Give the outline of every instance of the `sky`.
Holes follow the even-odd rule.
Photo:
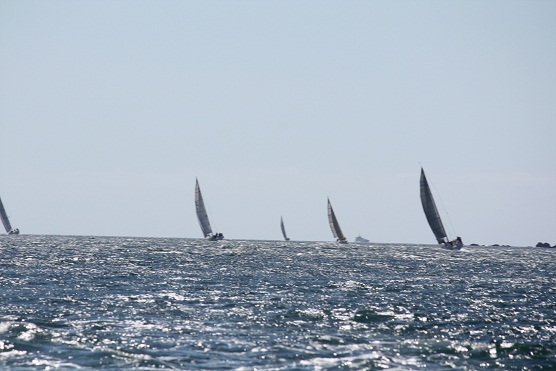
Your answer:
[[[418,199],[420,168],[425,170],[449,237],[461,236],[466,244],[530,246],[542,241],[556,244],[556,6],[555,0],[421,1],[178,1],[160,0],[70,1],[0,0],[0,196],[14,226],[28,234],[202,238],[194,207],[195,178],[199,180],[213,229],[231,239],[280,240],[279,219],[282,215],[291,240],[334,240],[327,221],[326,201],[329,196],[342,229],[350,241],[359,234],[376,243],[436,243]]]

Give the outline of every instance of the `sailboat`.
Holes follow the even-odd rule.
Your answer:
[[[330,227],[332,231],[333,235],[339,243],[347,243],[347,239],[344,235],[340,227],[336,217],[329,199],[328,200],[328,216]]]
[[[289,241],[291,239],[287,237],[284,224],[282,216],[281,219],[280,224],[282,233],[285,240],[285,241]]]
[[[206,209],[199,185],[198,179],[196,179],[195,196],[195,200],[196,212],[199,223],[203,234],[205,238],[211,241],[222,240],[224,237],[222,233],[213,233],[207,214]]]
[[[459,250],[463,247],[463,243],[461,237],[457,237],[456,240],[451,241],[449,240],[436,206],[426,177],[423,168],[421,168],[420,187],[420,196],[424,212],[430,227],[436,238],[437,242],[445,248],[450,249],[455,249]]]
[[[0,219],[1,219],[7,234],[14,235],[18,235],[19,233],[19,229],[17,228],[13,229],[8,218],[8,216],[2,203],[1,198],[0,200]]]

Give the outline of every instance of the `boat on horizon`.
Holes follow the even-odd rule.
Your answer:
[[[421,168],[420,187],[420,196],[424,212],[431,229],[436,238],[438,244],[439,244],[444,248],[454,250],[460,250],[463,246],[462,238],[458,236],[455,240],[450,241],[448,238],[440,216],[438,212],[437,208],[423,168]]]
[[[356,237],[355,238],[355,242],[362,243],[369,243],[369,240],[359,235]]]
[[[342,243],[348,243],[347,239],[343,233],[340,227],[329,199],[328,200],[328,216],[330,227],[334,237],[335,237],[337,242]]]
[[[7,234],[10,235],[19,235],[20,232],[18,228],[12,228],[11,224],[2,202],[0,198],[0,219],[1,219]]]
[[[224,235],[221,233],[213,233],[204,202],[201,192],[198,180],[196,177],[195,198],[196,214],[203,234],[206,239],[211,241],[215,241],[224,239]]]
[[[284,224],[283,219],[281,216],[280,224],[282,233],[285,241],[289,241],[291,239],[289,238],[288,238],[286,233]]]

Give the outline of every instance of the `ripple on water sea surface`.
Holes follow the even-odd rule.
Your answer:
[[[556,305],[553,285],[556,260],[552,250],[529,248],[466,248],[456,252],[423,245],[365,244],[339,245],[325,242],[229,241],[210,242],[196,239],[169,239],[53,236],[1,236],[0,247],[4,259],[0,263],[0,367],[4,369],[89,367],[119,369],[177,368],[182,369],[242,368],[303,369],[334,368],[456,368],[545,369],[556,368]]]

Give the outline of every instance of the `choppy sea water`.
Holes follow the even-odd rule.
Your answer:
[[[235,241],[210,242],[196,239],[174,239],[53,236],[0,236],[0,369],[161,369],[380,369],[556,369],[556,249],[505,247],[466,247],[460,251],[447,251],[431,245],[361,244],[340,245],[326,242]]]

